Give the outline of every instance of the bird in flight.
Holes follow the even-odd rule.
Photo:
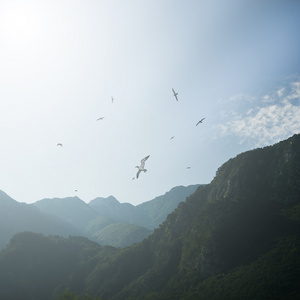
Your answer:
[[[136,178],[138,178],[140,173],[142,172],[140,171],[146,172],[148,171],[144,168],[145,164],[145,161],[151,156],[149,155],[147,156],[141,160],[141,164],[140,166],[136,166],[137,169],[138,167],[138,171],[136,175]]]
[[[196,126],[201,123],[202,123],[202,121],[206,118],[202,118],[201,120],[197,122]]]
[[[187,167],[186,169],[191,169],[191,167]]]
[[[58,143],[57,146],[63,147],[63,144],[62,143]]]
[[[174,96],[178,102],[178,96],[177,98],[178,93],[175,92],[173,88],[172,89]]]
[[[97,119],[97,121],[105,119],[103,118],[105,117],[101,117]]]
[[[112,102],[113,104],[114,101],[113,96],[112,98],[111,96]]]
[[[174,139],[174,137],[173,135],[170,139],[170,140]]]

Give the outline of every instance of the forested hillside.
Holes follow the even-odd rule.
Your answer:
[[[153,234],[139,244],[119,250],[109,247],[101,247],[84,239],[49,237],[27,233],[16,235],[7,248],[0,253],[0,299],[18,299],[17,294],[22,295],[22,299],[52,299],[61,295],[66,288],[81,296],[88,295],[106,300],[129,299],[259,299],[298,299],[300,295],[299,281],[300,277],[300,134],[290,138],[275,145],[243,153],[225,163],[219,168],[213,181],[208,185],[199,187],[196,192],[177,208]]]

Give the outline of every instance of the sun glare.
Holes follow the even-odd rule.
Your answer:
[[[23,4],[15,5],[8,6],[3,9],[1,13],[1,36],[2,42],[11,46],[25,46],[34,42],[39,36],[41,27],[40,16],[37,10],[33,7]]]

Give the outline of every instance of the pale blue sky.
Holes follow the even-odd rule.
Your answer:
[[[178,185],[210,183],[220,165],[241,152],[275,143],[300,131],[300,1],[231,0],[227,1],[115,1],[58,0],[50,1],[6,1],[0,0],[0,188],[18,201],[30,203],[44,198],[77,196],[87,202],[97,197],[113,195],[121,202],[136,204],[150,200]],[[142,173],[138,179],[132,180],[136,173],[135,167],[145,155],[151,155],[146,163],[147,173]],[[178,94],[179,102],[173,97],[172,87]],[[195,126],[201,118],[205,118],[202,124]],[[104,117],[103,121],[95,121],[100,117]]]

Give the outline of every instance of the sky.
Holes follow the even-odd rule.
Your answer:
[[[136,205],[162,195],[175,186],[210,183],[219,167],[229,159],[245,151],[274,144],[300,132],[300,1],[232,0],[225,1],[179,0],[54,0],[50,1],[26,0],[0,0],[0,189],[19,202],[32,203],[45,198],[60,198],[77,196],[87,203],[95,198],[113,195],[122,203],[127,202]],[[141,159],[150,154],[145,166],[147,172],[134,179]],[[172,87],[178,94],[178,102],[174,97]],[[204,117],[203,123],[195,126]]]

